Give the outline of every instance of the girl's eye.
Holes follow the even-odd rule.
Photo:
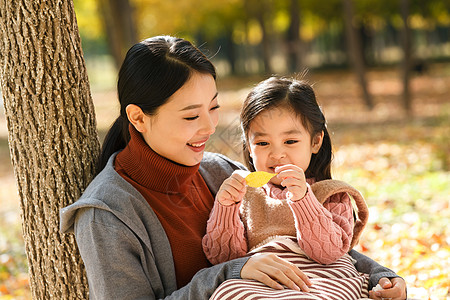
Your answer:
[[[288,140],[284,143],[289,144],[294,144],[298,142],[297,140]]]
[[[183,119],[190,121],[196,120],[196,119],[200,117],[198,115],[194,117],[189,117]]]
[[[255,144],[255,145],[260,146],[264,146],[268,145],[268,142],[258,142],[256,143]]]
[[[215,110],[221,107],[220,106],[218,103],[217,105],[211,108],[210,110]]]

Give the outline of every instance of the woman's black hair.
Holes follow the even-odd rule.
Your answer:
[[[202,52],[188,41],[183,39],[169,36],[157,36],[145,40],[132,46],[127,53],[119,72],[117,89],[120,106],[120,115],[115,121],[105,137],[97,166],[97,174],[104,168],[110,156],[117,151],[123,149],[128,143],[130,139],[129,126],[129,121],[126,114],[126,107],[130,104],[134,104],[141,108],[146,115],[155,115],[159,107],[166,103],[170,97],[188,81],[193,72],[210,74],[216,79],[215,67]]]
[[[327,179],[331,179],[331,171],[332,149],[331,140],[327,130],[325,118],[317,101],[313,88],[306,81],[280,77],[271,77],[254,87],[244,102],[240,117],[242,129],[244,135],[243,150],[244,160],[250,171],[255,171],[254,165],[248,149],[248,134],[251,122],[257,115],[266,110],[278,107],[287,107],[292,109],[300,118],[304,127],[308,130],[312,139],[323,131],[324,135],[321,147],[317,154],[313,154],[309,166],[305,173],[306,178],[314,178],[318,181]]]

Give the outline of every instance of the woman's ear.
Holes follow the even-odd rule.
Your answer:
[[[136,130],[142,133],[146,131],[146,116],[143,112],[141,108],[134,104],[128,104],[126,108],[126,112],[128,119],[132,125],[136,128]]]
[[[312,141],[312,152],[315,154],[317,154],[319,151],[322,145],[323,140],[324,136],[324,131],[321,131],[321,133],[316,134]]]

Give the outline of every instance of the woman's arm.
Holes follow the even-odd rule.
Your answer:
[[[89,293],[90,299],[123,299],[127,298],[132,299],[155,299],[163,294],[156,295],[149,277],[149,273],[144,267],[142,263],[147,258],[144,249],[137,239],[125,226],[121,225],[119,220],[112,222],[110,221],[117,219],[110,213],[99,209],[87,208],[78,210],[74,228],[75,236],[79,250],[85,266],[89,287]],[[161,281],[156,284],[161,286]],[[106,218],[109,222],[103,222]]]
[[[89,286],[90,299],[208,299],[219,285],[227,279],[239,279],[241,271],[248,258],[237,259],[209,268],[203,269],[196,273],[189,284],[179,289],[176,286],[175,272],[171,260],[173,259],[169,251],[164,259],[155,259],[157,249],[148,249],[134,233],[111,213],[101,209],[85,208],[78,212],[74,230],[79,250],[85,265]]]
[[[318,262],[324,264],[330,264],[348,252],[353,232],[353,223],[352,208],[350,200],[346,193],[337,194],[332,196],[322,205],[316,198],[309,185],[307,192],[304,198],[294,202],[288,201],[294,215],[297,233],[298,243],[308,256]]]
[[[222,205],[216,200],[214,206],[207,224],[206,234],[203,238],[202,243],[205,254],[209,261],[213,264],[218,264],[235,258],[242,257],[247,253],[247,242],[244,233],[244,227],[239,217],[239,204],[233,204],[229,206]]]
[[[353,249],[348,253],[357,261],[355,266],[359,272],[369,274],[369,289],[371,298],[375,299],[390,298],[394,300],[401,299],[407,299],[407,291],[406,282],[392,270],[382,266],[370,258]],[[385,290],[377,292],[371,291],[372,288],[379,283]]]
[[[245,257],[236,259],[210,267],[199,270],[187,285],[175,291],[163,299],[177,299],[187,299],[191,300],[204,299],[209,299],[215,290],[220,284],[229,279],[241,279],[241,271],[249,259],[249,257]]]
[[[401,299],[407,299],[407,291],[406,282],[392,270],[382,266],[370,258],[353,249],[348,253],[357,261],[355,266],[359,272],[369,274],[369,284],[370,298],[377,299],[389,298],[394,300]],[[380,284],[384,290],[376,292],[370,290],[379,283]]]
[[[359,272],[369,274],[370,278],[369,279],[369,290],[370,290],[377,285],[381,278],[394,278],[399,277],[395,272],[390,269],[386,267],[382,266],[375,261],[368,257],[360,253],[353,249],[348,253],[357,261],[355,266]]]

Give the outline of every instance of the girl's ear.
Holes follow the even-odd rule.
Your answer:
[[[315,154],[317,154],[319,151],[322,145],[324,135],[324,131],[321,131],[321,133],[316,134],[312,141],[312,152]]]
[[[249,153],[250,158],[252,158],[252,154],[250,146],[246,139],[245,138],[244,143],[246,148]]]
[[[129,104],[126,108],[126,112],[128,119],[132,125],[136,128],[136,130],[142,133],[146,131],[146,127],[145,125],[147,117],[143,112],[141,108],[134,104]]]

